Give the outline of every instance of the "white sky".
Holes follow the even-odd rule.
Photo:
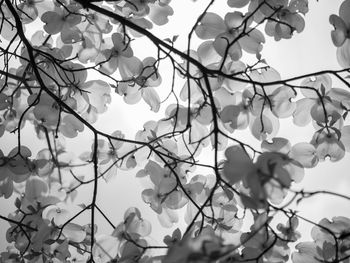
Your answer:
[[[329,15],[338,11],[341,0],[322,0],[318,2],[310,0],[310,10],[306,17],[306,27],[304,31],[290,40],[284,40],[277,42],[268,37],[262,53],[267,62],[281,73],[283,78],[325,69],[335,69],[339,68],[336,60],[335,49],[331,41],[330,34],[332,27],[328,21]],[[129,172],[120,172],[115,180],[110,184],[100,183],[98,202],[101,208],[111,219],[113,223],[118,224],[122,219],[125,210],[130,206],[147,207],[141,210],[145,218],[150,220],[153,225],[153,232],[151,236],[155,239],[161,241],[165,231],[160,228],[156,218],[150,208],[144,205],[140,197],[142,186],[134,177],[136,170]],[[152,119],[157,120],[161,115],[150,112],[148,106],[143,103],[137,106],[125,105],[120,97],[115,96],[108,112],[99,118],[95,126],[109,133],[120,128],[129,138],[133,138],[136,131],[141,129],[144,122]],[[329,190],[349,195],[350,181],[346,172],[349,167],[350,159],[347,154],[344,159],[337,163],[320,163],[315,169],[307,170],[303,183],[305,190],[314,190],[318,189]],[[173,0],[171,4],[174,10],[174,15],[166,26],[157,28],[154,32],[161,38],[171,37],[175,35],[185,35],[177,40],[176,45],[181,50],[185,50],[187,33],[200,12],[203,10],[205,1],[200,0],[195,3],[188,0]],[[317,222],[324,217],[330,218],[337,215],[350,216],[350,204],[341,199],[318,195],[303,202],[298,209],[301,215]],[[296,128],[292,125],[290,120],[282,120],[278,136],[287,138],[293,143],[310,140],[313,132],[313,128]],[[90,149],[92,138],[85,137],[80,139],[69,141],[69,147],[77,149],[81,152]],[[5,153],[14,147],[17,138],[7,135],[0,139],[1,148]],[[25,129],[23,143],[38,149],[38,146],[33,139],[35,135],[29,129]],[[4,251],[5,231],[9,225],[5,222],[0,221],[0,251]],[[0,213],[4,215],[13,210],[13,201],[10,207],[7,200],[0,199]],[[219,4],[210,10],[223,14],[229,10],[224,0],[217,0]],[[310,240],[310,225],[301,223],[299,231],[303,233],[303,240]],[[145,47],[141,45],[135,48],[135,53],[141,57],[149,56],[149,48],[145,54]],[[166,72],[162,71],[163,83],[157,90],[167,90],[170,76],[166,77]],[[99,229],[100,233],[110,233],[111,229],[104,223],[98,219],[97,223],[101,222]],[[243,133],[236,133],[245,140],[251,140]],[[86,196],[82,194],[80,200],[86,200]],[[178,84],[181,88],[183,82],[179,80]],[[163,106],[160,111],[162,114],[166,107]]]

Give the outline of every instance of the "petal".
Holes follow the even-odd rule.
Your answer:
[[[316,148],[316,152],[319,159],[324,161],[328,156],[332,162],[335,162],[340,160],[344,157],[345,153],[345,148],[342,142],[338,140],[338,138],[335,132],[330,131],[330,135],[325,131],[320,134],[315,133],[313,140],[312,139],[312,144],[314,144]]]
[[[150,11],[148,15],[149,18],[157,25],[164,25],[169,21],[168,16],[174,15],[173,14],[174,12],[172,8],[168,5],[160,5],[157,3],[153,4],[149,4]]]
[[[57,205],[50,205],[46,207],[43,211],[42,216],[44,219],[48,219],[49,221],[53,220],[55,224],[59,226],[62,225],[68,221],[71,217],[71,213],[68,209],[68,208],[62,205],[62,203],[58,203]]]
[[[159,111],[160,105],[160,98],[158,94],[153,87],[149,87],[141,89],[142,97],[146,103],[150,106],[152,111],[157,112]]]
[[[92,253],[95,261],[98,262],[105,263],[109,262],[116,257],[119,251],[120,242],[119,239],[109,235],[100,235],[96,237],[96,240],[92,249]]]
[[[346,39],[347,29],[345,23],[339,16],[332,14],[329,19],[329,22],[333,25],[335,29],[331,32],[331,35],[333,43],[336,47],[338,47],[342,46]]]
[[[163,209],[163,211],[162,213],[157,215],[160,223],[163,227],[168,228],[172,227],[174,224],[178,222],[179,218],[178,219],[178,214],[176,211],[169,209]]]
[[[225,155],[227,159],[224,164],[223,174],[230,184],[234,184],[238,182],[247,174],[252,170],[254,169],[254,167],[253,163],[250,158],[245,151],[241,147],[237,145],[238,146],[232,146],[228,148],[225,152]]]
[[[213,45],[214,42],[212,41],[205,41],[199,46],[197,52],[201,62],[204,66],[215,63],[220,61],[221,59],[220,55],[217,53]]]
[[[344,126],[341,131],[341,141],[344,145],[347,152],[350,152],[350,125],[346,125],[348,126]]]
[[[261,52],[263,48],[262,42],[263,43],[265,43],[265,39],[264,36],[259,30],[255,29],[249,29],[246,31],[250,31],[249,34],[239,39],[239,42],[243,49],[247,52],[253,54],[257,54]]]
[[[83,227],[77,224],[73,223],[68,223],[62,230],[63,235],[68,239],[74,242],[80,243],[81,242],[85,239],[86,235],[86,232],[85,232]]]
[[[316,154],[316,148],[312,144],[304,142],[303,142],[293,145],[293,146],[290,153],[291,158],[292,158],[300,163],[303,167],[308,168],[312,168],[316,166],[318,162],[318,158]]]
[[[74,26],[75,27],[70,27],[67,25],[65,25],[62,30],[61,33],[61,39],[63,43],[68,44],[76,43],[82,40],[82,33],[79,29],[78,27]]]
[[[244,18],[243,14],[241,12],[235,11],[236,12],[228,13],[226,14],[224,20],[226,25],[228,29],[234,29],[239,27],[242,26],[242,25]]]
[[[231,57],[232,60],[236,61],[240,59],[242,55],[242,50],[240,45],[238,41],[235,41],[235,40],[233,36],[230,34],[225,33],[217,36],[213,44],[216,51],[219,55],[223,57],[227,54]],[[234,40],[235,42],[233,43]]]
[[[337,49],[337,58],[338,62],[341,67],[346,68],[350,67],[350,39],[348,38],[347,38],[343,45]]]
[[[296,103],[291,101],[291,99],[296,97],[296,95],[292,89],[290,87],[282,86],[274,91],[272,95],[272,111],[277,117],[281,118],[285,118],[291,116],[294,112],[296,108]]]
[[[199,25],[196,27],[195,32],[199,38],[204,39],[210,39],[214,38],[221,33],[222,33],[226,30],[226,26],[223,19],[218,15],[214,13],[208,12],[207,12],[202,19]]]
[[[89,102],[93,107],[95,107],[98,113],[102,113],[106,111],[107,110],[107,106],[111,101],[111,97],[110,93],[111,89],[108,83],[104,81],[100,80],[93,80],[85,83],[83,89],[87,91],[88,92]]]
[[[321,261],[317,259],[319,259],[323,260],[321,255],[318,254],[319,249],[316,244],[317,243],[311,242],[304,242],[297,244],[295,248],[296,248],[298,252],[294,252],[292,255],[292,262],[295,263],[318,263]]]
[[[263,115],[260,118],[260,116],[252,118],[250,124],[250,129],[252,134],[256,139],[261,140],[265,140],[273,138],[277,133],[279,129],[279,122],[278,118],[273,115],[269,111],[265,110]]]
[[[119,69],[120,74],[123,80],[130,80],[139,75],[142,71],[142,63],[140,59],[134,56],[129,58],[123,57],[121,59]]]
[[[70,114],[63,117],[62,120],[59,131],[65,136],[69,138],[73,138],[77,136],[78,134],[78,132],[82,132],[84,129],[84,124],[78,119],[74,116]]]
[[[249,113],[248,111],[243,109],[243,107],[235,105],[229,105],[231,106],[226,106],[220,114],[221,120],[225,123],[230,123],[230,127],[233,129],[244,129],[248,127],[249,121]]]
[[[304,126],[311,122],[311,117],[310,112],[312,107],[315,103],[315,101],[311,99],[305,98],[296,102],[296,108],[293,114],[293,123],[298,126]]]
[[[318,99],[319,98],[315,90],[316,90],[322,95],[326,94],[331,90],[332,86],[332,81],[331,77],[327,74],[322,74],[324,75],[319,75],[311,78],[307,78],[303,80],[300,86],[311,87],[309,88],[303,88],[302,87],[301,92],[305,97],[310,98],[314,98]]]
[[[41,17],[42,22],[45,23],[44,28],[47,33],[53,35],[58,33],[61,32],[61,31],[63,27],[63,23],[62,16],[61,16],[55,12],[51,11],[47,11],[49,12],[45,12]]]
[[[31,177],[26,181],[25,192],[25,196],[30,202],[34,202],[35,201],[40,197],[48,194],[49,188],[47,184],[44,180],[39,177]]]
[[[279,152],[284,154],[288,154],[291,149],[291,145],[288,139],[283,138],[279,137],[276,137],[272,139],[272,143],[268,142],[269,141],[264,140],[261,145],[261,149],[264,151],[275,152]]]
[[[350,1],[348,0],[344,0],[339,9],[339,15],[345,23],[347,26],[348,29],[350,26]]]
[[[233,8],[241,8],[247,5],[250,1],[251,0],[227,0],[227,5]]]

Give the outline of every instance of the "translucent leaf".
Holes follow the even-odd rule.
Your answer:
[[[53,35],[58,33],[62,30],[64,22],[63,21],[62,16],[57,13],[53,11],[46,11],[41,17],[42,22],[45,23],[44,28],[47,33]]]
[[[296,95],[292,89],[289,87],[283,86],[281,87],[276,89],[272,94],[272,111],[277,117],[281,118],[285,118],[291,116],[294,112],[296,108],[296,103],[291,101],[292,99],[296,97]]]
[[[227,0],[227,5],[233,8],[241,8],[247,5],[250,1],[251,0]]]
[[[332,88],[327,94],[331,99],[333,101],[337,101],[342,103],[345,107],[349,106],[350,96],[350,92],[344,89],[336,88]]]
[[[43,196],[48,194],[49,188],[47,184],[44,179],[37,177],[31,177],[26,181],[25,192],[25,197],[31,202],[37,201],[38,199],[39,198]]]
[[[298,126],[304,126],[311,122],[311,115],[310,113],[311,109],[315,102],[313,100],[306,98],[299,100],[296,103],[296,108],[293,114],[293,123]]]
[[[350,152],[350,126],[348,125],[346,126],[344,126],[341,131],[341,141],[344,145],[347,152]]]
[[[63,228],[62,232],[65,237],[70,240],[74,242],[80,243],[81,242],[85,239],[86,235],[86,232],[85,232],[83,227],[77,224],[73,223],[69,223]]]
[[[117,90],[118,94],[122,95],[124,100],[127,104],[135,104],[141,100],[141,94],[140,87],[137,85],[130,86],[126,83],[121,83],[120,85],[119,83]]]
[[[223,19],[218,15],[214,13],[208,12],[207,12],[202,19],[200,23],[196,28],[195,31],[198,37],[202,39],[210,39],[214,38],[218,35],[226,30],[226,26]]]
[[[205,41],[199,46],[197,52],[201,62],[204,66],[208,66],[207,65],[219,62],[221,59],[220,55],[218,54],[214,48],[213,43],[213,41]]]
[[[40,30],[33,34],[31,38],[31,42],[33,46],[40,46],[46,41],[46,45],[52,45],[53,43],[53,39],[50,37],[47,42],[46,40],[47,38],[48,36],[44,31]]]
[[[119,69],[120,74],[124,80],[130,80],[134,77],[138,76],[142,71],[143,70],[143,66],[141,60],[138,58],[134,56],[133,57],[127,58],[123,58],[123,62]]]
[[[158,94],[154,88],[152,87],[148,87],[143,89],[142,90],[142,97],[146,103],[150,106],[152,111],[157,112],[159,111],[160,105],[160,99]]]
[[[338,161],[344,157],[345,153],[345,148],[343,144],[338,138],[337,134],[334,131],[330,130],[328,134],[328,131],[325,130],[320,133],[315,133],[315,134],[311,142],[316,147],[316,151],[317,155],[320,160],[325,160],[326,157],[329,157],[332,162],[334,162]]]
[[[149,4],[150,11],[148,15],[151,20],[156,24],[160,26],[160,25],[164,25],[169,21],[167,17],[173,15],[174,12],[172,8],[168,5],[161,5],[157,3],[153,4]]]
[[[289,10],[292,12],[298,11],[303,14],[305,15],[308,11],[309,10],[308,5],[308,0],[291,0],[289,4]]]
[[[225,23],[228,29],[234,28],[235,29],[240,27],[241,26],[244,19],[244,17],[242,13],[238,11],[234,11],[236,12],[230,12],[225,15],[224,20]]]
[[[121,249],[121,253],[120,262],[133,262],[135,258],[139,258],[141,257],[143,252],[141,247],[139,246],[143,246],[142,242],[139,241],[145,241],[143,240],[139,240],[138,239],[137,244],[135,244],[131,241],[132,242],[127,242],[122,245],[120,251]],[[147,244],[148,243],[144,242],[145,244],[143,245],[147,246]]]
[[[3,22],[2,25],[0,34],[1,36],[2,37],[7,40],[10,41],[14,38],[17,33],[17,30],[15,26],[12,26],[16,23],[15,22],[12,16],[13,15],[5,15],[5,17],[4,17],[1,15],[0,15]],[[25,27],[22,28],[25,29]],[[3,8],[2,10],[4,10]],[[4,19],[5,18],[7,19]]]
[[[145,29],[152,29],[153,27],[153,23],[147,19],[144,18],[132,17],[128,19],[135,24]],[[131,34],[135,37],[144,37],[144,34],[142,34],[136,31],[129,28]],[[123,26],[121,25],[120,25],[121,27]]]
[[[322,95],[326,94],[327,93],[331,90],[332,86],[332,81],[331,77],[327,74],[322,74],[324,75],[319,75],[312,78],[308,78],[304,79],[300,85],[301,86],[306,86],[311,88],[313,89],[301,89],[301,93],[307,98],[309,98],[320,99],[315,91],[316,90]]]
[[[0,197],[2,197],[2,196],[6,199],[8,199],[12,195],[14,188],[13,181],[8,177],[4,178],[6,179],[0,180]]]
[[[253,163],[252,162],[250,158],[247,154],[241,147],[241,146],[236,145],[238,146],[232,146],[228,148],[225,152],[225,157],[226,155],[227,160],[224,164],[223,174],[226,177],[230,184],[234,184],[238,182],[247,174],[254,169]]]
[[[346,68],[350,67],[350,39],[348,38],[347,38],[344,43],[341,47],[338,47],[337,52],[337,58],[338,62],[341,67]]]
[[[264,114],[260,117],[256,117],[251,120],[250,125],[250,129],[252,134],[256,139],[261,140],[267,140],[273,138],[277,133],[279,129],[279,123],[278,118],[277,118],[271,114],[267,115]]]
[[[171,237],[168,235],[165,236],[163,240],[163,241],[166,245],[170,246],[175,243],[181,240],[181,230],[178,228],[176,228],[173,232]]]
[[[176,211],[169,209],[163,209],[162,213],[157,215],[158,219],[160,223],[163,227],[168,228],[172,227],[174,224],[178,222],[179,218],[178,219],[178,214]]]
[[[249,53],[253,54],[257,54],[261,52],[263,48],[262,42],[263,43],[265,43],[265,38],[263,34],[259,30],[255,29],[246,29],[250,31],[249,34],[243,37],[239,40],[240,46],[241,44],[242,49]]]
[[[350,219],[346,217],[342,216],[334,216],[331,221],[326,218],[322,219],[319,223],[319,225],[331,231],[336,237],[345,238],[341,236],[345,236],[349,233],[350,223]],[[318,230],[317,229],[323,232],[330,237],[331,241],[334,242],[334,238],[332,241],[332,235],[327,231],[323,229],[316,226],[312,229],[314,230]],[[315,241],[316,240],[320,237],[315,237],[315,236],[312,230],[311,234]],[[324,238],[324,235],[321,237]]]
[[[271,67],[267,67],[258,71],[259,70],[255,70],[250,73],[250,78],[255,81],[264,83],[265,82],[272,82],[281,80],[281,76],[277,70]],[[271,93],[281,85],[270,85],[269,87],[265,89],[266,94],[268,95],[273,94]]]
[[[217,36],[214,41],[213,45],[216,51],[220,56],[225,57],[223,56],[228,55],[232,58],[231,59],[235,61],[239,60],[242,56],[242,49],[240,43],[237,41],[235,41],[235,37],[233,35],[226,33],[222,33]]]
[[[88,91],[89,103],[94,107],[95,107],[98,113],[102,113],[106,111],[107,110],[107,106],[111,101],[111,97],[110,93],[111,89],[109,85],[109,84],[104,81],[100,80],[91,80],[93,81],[89,81],[84,84],[84,90]]]
[[[232,75],[239,80],[234,80],[226,78],[225,78],[223,83],[228,90],[233,92],[240,91],[247,86],[248,77],[244,74],[245,70],[246,70],[246,66],[243,62],[239,61],[232,61],[225,65],[224,70],[228,75],[234,74]],[[238,72],[242,72],[242,74],[237,74]],[[240,81],[239,79],[241,79],[245,81]]]
[[[59,226],[64,224],[70,219],[71,215],[70,209],[66,205],[62,203],[57,203],[59,204],[47,206],[43,211],[42,217],[45,219],[48,219],[49,221],[53,220],[55,224]]]
[[[137,208],[129,208],[126,212],[124,216],[124,220],[125,228],[128,233],[132,233],[137,234],[141,236],[148,236],[151,232],[151,226],[150,222],[142,218],[140,212]]]
[[[63,43],[68,44],[76,43],[81,41],[82,39],[82,34],[78,27],[75,26],[73,27],[64,26],[62,29],[61,34],[61,39]]]
[[[74,116],[72,115],[67,115],[63,117],[60,127],[60,132],[65,136],[69,138],[73,138],[77,136],[78,134],[78,132],[82,132],[84,130],[84,126],[83,123]]]
[[[161,207],[159,198],[157,198],[157,193],[152,189],[146,189],[142,191],[142,198],[144,202],[150,204],[150,206],[156,213],[160,214],[162,211],[162,207]]]
[[[112,54],[111,50],[102,50],[98,55],[95,60],[95,64],[99,64],[101,66],[99,70],[104,73],[109,75],[114,73],[117,70],[119,63],[118,57],[112,56]]]
[[[230,123],[230,126],[233,130],[238,129],[244,129],[248,127],[249,123],[249,111],[245,109],[240,105],[232,105],[230,106],[226,106],[220,114],[221,120],[225,123]]]
[[[349,29],[350,23],[350,1],[348,0],[344,0],[346,1],[343,1],[339,8],[339,15],[343,20],[346,24]]]
[[[291,158],[292,158],[300,163],[303,167],[308,168],[312,168],[316,166],[318,162],[318,159],[314,145],[305,142],[301,142],[294,145],[293,146],[290,153]]]
[[[105,263],[109,262],[116,257],[119,251],[120,241],[116,238],[112,236],[108,235],[100,235],[96,237],[96,240],[92,249],[92,253],[95,261],[98,262]]]
[[[11,172],[12,172],[17,176],[13,176],[13,181],[18,182],[16,183],[22,182],[26,179],[27,179],[30,173],[31,169],[31,163],[29,159],[28,159],[31,155],[31,151],[25,146],[21,146],[20,148],[16,147],[9,153],[9,157],[11,157],[10,161],[9,162],[9,166],[8,166]]]
[[[263,151],[275,152],[279,152],[284,154],[288,154],[289,153],[291,149],[291,145],[288,139],[279,137],[274,137],[276,138],[273,138],[271,143],[265,140],[262,142],[261,147]]]
[[[343,45],[346,39],[347,30],[345,22],[338,16],[333,14],[332,14],[329,19],[329,22],[333,25],[335,29],[331,32],[331,35],[333,43],[336,47],[339,47]]]

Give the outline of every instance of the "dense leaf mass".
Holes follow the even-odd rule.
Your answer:
[[[316,167],[321,161],[340,161],[350,149],[350,125],[347,117],[350,110],[349,76],[350,66],[350,0],[343,1],[337,14],[330,15],[329,22],[334,27],[330,34],[340,69],[311,72],[285,80],[277,70],[266,63],[262,52],[267,39],[286,41],[305,29],[305,17],[309,11],[308,0],[227,0],[224,15],[213,12],[214,0],[206,4],[189,31],[185,33],[187,50],[178,47],[181,36],[157,37],[153,29],[167,24],[175,14],[170,0],[123,0],[107,1],[59,0],[0,0],[0,135],[2,144],[9,134],[15,134],[17,139],[15,145],[6,145],[10,150],[0,149],[0,198],[15,201],[10,213],[0,215],[0,219],[9,223],[5,238],[9,245],[0,255],[0,262],[145,262],[183,263],[198,262],[238,262],[281,263],[291,260],[296,263],[331,262],[350,262],[350,219],[340,216],[314,222],[301,216],[295,208],[304,199],[322,193],[350,200],[348,196],[329,191],[309,192],[299,189],[307,169]],[[125,211],[122,221],[117,225],[99,205],[108,197],[103,195],[99,183],[115,184],[123,170],[143,184],[140,198],[146,207],[131,207]],[[157,120],[147,121],[135,135],[119,128],[110,133],[102,131],[96,123],[112,106],[124,102],[126,110],[138,106],[140,118],[145,109],[149,109]],[[277,136],[283,118],[288,118],[297,126],[303,127],[313,123],[313,136],[295,144],[288,139]],[[314,225],[311,234],[313,241],[293,245],[301,236],[298,227],[301,220]],[[164,233],[160,244],[155,241],[151,228],[158,224]],[[26,131],[31,130],[31,139],[38,142],[38,149],[31,148],[23,138]],[[238,130],[248,130],[254,143],[248,143],[238,135]],[[68,143],[85,137],[82,149],[71,149]],[[112,228],[109,232],[100,231],[98,223],[102,220]],[[145,210],[156,215],[158,222],[142,217]],[[115,117],[131,118],[117,108],[113,108]],[[117,206],[124,200],[115,200],[113,209],[122,214]],[[273,222],[276,216],[285,218],[282,224]],[[142,46],[144,54],[140,54],[138,46]],[[335,86],[336,79],[342,86]]]

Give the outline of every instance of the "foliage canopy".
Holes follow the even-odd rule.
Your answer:
[[[0,70],[0,137],[9,132],[17,135],[17,142],[9,153],[0,152],[0,198],[14,199],[13,212],[0,218],[10,224],[5,237],[11,245],[0,256],[1,262],[212,262],[286,262],[291,258],[294,263],[333,262],[350,262],[350,219],[340,216],[313,222],[299,215],[292,207],[307,198],[320,194],[327,194],[350,200],[348,196],[328,191],[307,192],[294,187],[302,182],[305,168],[313,168],[323,161],[339,162],[350,149],[350,126],[347,119],[350,108],[349,76],[350,66],[350,0],[343,1],[337,14],[332,14],[328,20],[334,28],[329,34],[337,50],[338,70],[325,70],[285,79],[263,59],[262,52],[266,38],[284,41],[303,31],[308,10],[308,0],[227,0],[227,13],[223,16],[211,11],[215,1],[206,4],[187,37],[188,48],[184,52],[176,47],[177,35],[162,40],[153,33],[152,28],[165,25],[174,13],[170,0],[117,0],[113,1],[55,0],[0,0],[0,55],[3,59]],[[153,243],[151,223],[140,214],[142,209],[131,207],[125,211],[123,221],[116,226],[99,206],[101,180],[115,185],[120,170],[125,170],[145,184],[141,199],[157,216],[162,227],[174,229],[183,219],[187,226],[170,231],[161,245]],[[151,111],[162,114],[158,120],[147,121],[135,135],[118,130],[107,134],[94,125],[101,114],[105,113],[117,95],[128,105],[146,103]],[[287,138],[277,137],[282,118],[291,118],[296,126],[303,127],[312,123],[314,130],[313,136],[293,145]],[[36,153],[22,142],[23,129],[29,127],[44,145]],[[298,226],[300,219],[312,224],[312,241],[298,243],[294,252],[290,248],[301,236]],[[90,150],[72,153],[65,144],[86,135],[89,130]],[[261,143],[259,149],[237,137],[236,130],[249,130],[253,137]],[[133,48],[139,41],[156,50],[154,56],[140,57]],[[168,62],[172,75],[169,87],[162,87],[163,67]],[[96,217],[102,217],[113,229],[107,234],[97,230]],[[91,190],[85,203],[77,203],[77,196],[85,186]],[[272,224],[277,213],[285,218],[285,222]],[[334,80],[341,81],[342,87],[333,87]],[[204,161],[203,155],[210,156],[210,162]],[[88,213],[89,220],[80,219]]]

